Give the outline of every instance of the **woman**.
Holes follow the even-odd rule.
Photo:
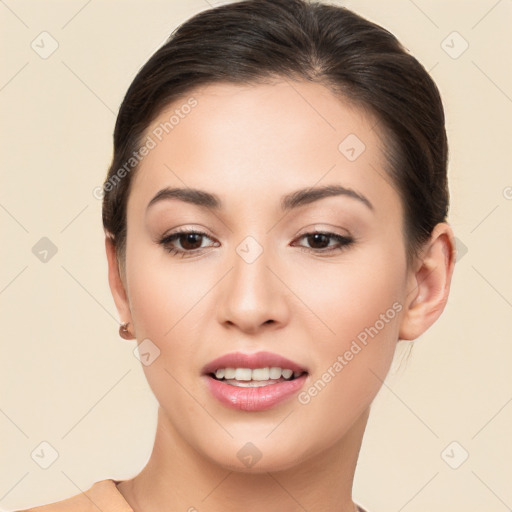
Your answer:
[[[120,336],[137,341],[145,374],[159,404],[157,433],[151,457],[141,472],[129,480],[99,480],[84,494],[30,510],[151,512],[164,510],[253,511],[363,511],[352,499],[353,478],[371,404],[389,370],[398,340],[415,340],[439,318],[446,304],[455,260],[454,236],[448,223],[447,148],[443,109],[438,90],[426,71],[389,32],[344,8],[295,0],[247,0],[202,12],[183,24],[143,67],[130,86],[119,111],[114,136],[114,157],[104,184],[103,217],[110,286],[121,319]]]

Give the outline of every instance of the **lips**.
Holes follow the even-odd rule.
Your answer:
[[[260,411],[268,409],[287,399],[298,392],[303,386],[308,376],[307,369],[285,357],[268,352],[259,352],[254,354],[233,353],[222,356],[205,365],[202,371],[207,386],[212,395],[222,404],[230,408],[246,411]]]

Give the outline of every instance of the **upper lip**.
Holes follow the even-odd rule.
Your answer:
[[[283,369],[289,369],[295,372],[308,372],[305,368],[298,364],[283,356],[269,352],[260,352],[249,354],[238,352],[226,354],[213,360],[205,365],[202,370],[203,374],[215,373],[216,370],[222,368],[248,368],[252,369],[270,367],[279,367]]]

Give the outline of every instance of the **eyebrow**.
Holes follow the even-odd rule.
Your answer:
[[[300,189],[286,195],[281,198],[281,210],[287,211],[312,203],[324,198],[335,196],[345,196],[359,201],[367,206],[370,210],[374,211],[374,207],[370,201],[363,195],[350,188],[339,185],[328,185],[319,187],[311,187]],[[167,187],[160,190],[150,201],[146,209],[147,210],[153,205],[161,201],[175,199],[190,203],[200,207],[216,210],[222,209],[222,201],[216,194],[210,193],[202,190],[190,188],[171,188]]]

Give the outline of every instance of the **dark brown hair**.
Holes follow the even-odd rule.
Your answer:
[[[447,179],[447,145],[443,107],[437,87],[421,64],[411,56],[390,32],[343,7],[302,0],[245,0],[201,12],[178,27],[140,70],[131,84],[120,107],[115,127],[113,158],[103,188],[103,223],[105,231],[114,241],[119,262],[124,263],[127,231],[126,208],[131,182],[138,165],[125,166],[142,144],[145,131],[162,110],[198,87],[218,82],[241,84],[258,84],[281,78],[309,80],[324,85],[344,99],[372,113],[379,122],[379,132],[386,141],[387,172],[400,195],[404,209],[404,235],[409,265],[429,237],[435,225],[446,220],[449,198]]]

